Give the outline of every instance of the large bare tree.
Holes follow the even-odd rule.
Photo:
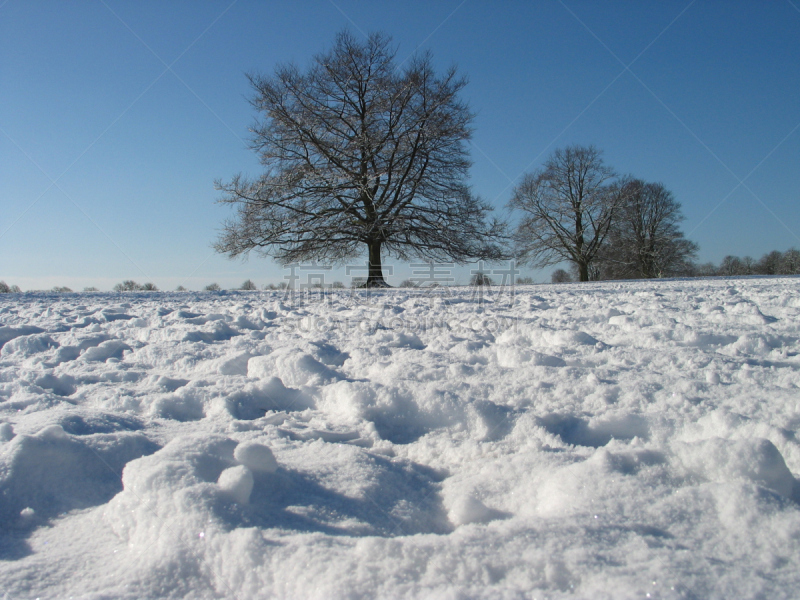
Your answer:
[[[623,200],[612,225],[611,232],[601,253],[601,259],[608,278],[651,278],[682,275],[690,272],[692,263],[698,248],[696,244],[686,239],[678,226],[684,218],[681,212],[681,205],[674,198],[673,194],[661,183],[648,183],[638,179],[628,179],[621,185]]]
[[[573,262],[581,281],[589,281],[589,268],[600,250],[609,232],[611,224],[622,198],[621,188],[614,184],[615,172],[603,163],[601,152],[593,146],[575,146],[555,150],[542,169],[525,175],[514,191],[509,207],[521,211],[522,217],[514,235],[518,259],[539,268],[565,261]]]
[[[466,144],[471,135],[472,112],[458,96],[466,82],[452,69],[438,77],[432,68],[430,55],[415,56],[399,67],[389,37],[374,33],[363,43],[346,31],[339,34],[331,50],[315,57],[306,73],[291,65],[278,66],[273,76],[249,75],[255,94],[251,102],[262,118],[253,128],[253,146],[266,170],[254,180],[237,175],[228,183],[216,182],[224,194],[222,202],[236,205],[236,216],[227,221],[214,248],[232,257],[255,251],[285,262],[316,260],[338,263],[366,254],[369,262],[368,286],[386,285],[382,273],[382,255],[462,262],[477,259],[502,259],[502,223],[487,218],[491,207],[473,195],[466,181],[470,164]]]

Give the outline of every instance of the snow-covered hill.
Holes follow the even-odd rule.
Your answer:
[[[2,597],[177,598],[797,598],[800,573],[800,278],[535,285],[493,292],[394,290],[287,298],[278,292],[3,295],[0,300],[0,591]]]

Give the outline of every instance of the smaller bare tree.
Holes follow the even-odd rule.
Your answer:
[[[613,185],[615,172],[603,163],[601,151],[592,146],[571,146],[555,151],[540,170],[525,175],[515,190],[509,206],[524,213],[514,236],[519,261],[539,268],[568,260],[576,266],[580,281],[589,281],[590,268],[609,232],[611,224],[622,198],[620,186]]]
[[[724,276],[730,276],[741,275],[743,271],[742,263],[739,257],[731,255],[726,255],[723,259],[718,270],[718,274]]]
[[[764,255],[757,263],[756,268],[759,274],[770,275],[780,274],[781,270],[781,264],[783,261],[783,254],[779,251],[775,250]]]
[[[800,251],[794,248],[789,248],[783,255],[781,263],[781,273],[790,275],[800,274]]]
[[[492,279],[485,273],[479,271],[473,275],[470,280],[470,286],[490,286],[494,283]]]
[[[674,198],[673,194],[661,183],[648,183],[641,180],[629,178],[621,186],[621,204],[615,215],[607,241],[600,254],[598,262],[602,264],[602,278],[651,278],[682,275],[691,272],[691,262],[697,251],[697,245],[685,239],[678,225],[684,218],[681,212],[681,206]]]
[[[551,283],[567,283],[572,281],[572,277],[566,270],[562,269],[557,269],[552,273],[551,278]]]
[[[112,290],[119,292],[124,291],[138,291],[142,289],[142,286],[133,280],[126,280],[121,283],[116,284]]]

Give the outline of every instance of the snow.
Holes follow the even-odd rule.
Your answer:
[[[112,598],[792,598],[800,587],[800,278],[745,278],[530,286],[509,290],[379,290],[287,297],[281,292],[3,295],[0,300],[0,590],[4,598],[61,597]]]

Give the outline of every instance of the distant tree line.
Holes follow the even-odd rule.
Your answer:
[[[800,275],[800,251],[795,248],[791,248],[784,252],[775,250],[763,255],[760,259],[756,260],[749,256],[741,257],[730,255],[725,256],[718,266],[711,262],[700,264],[690,262],[686,263],[683,268],[675,272],[670,276],[677,277],[746,276],[751,275]],[[615,274],[613,268],[609,268],[601,262],[596,269],[590,270],[590,280],[628,279],[637,277],[626,277]],[[551,276],[551,283],[562,283],[578,281],[578,271],[573,267],[569,271],[560,268],[554,271]]]
[[[115,285],[113,290],[118,292],[131,291],[159,291],[156,285],[152,283],[148,283],[140,284],[132,280],[126,280]]]
[[[725,256],[717,267],[712,263],[695,265],[692,275],[701,276],[768,275],[800,275],[800,251],[795,248],[791,248],[784,252],[776,250],[763,255],[760,259],[756,260],[749,256],[740,257],[732,255]]]

